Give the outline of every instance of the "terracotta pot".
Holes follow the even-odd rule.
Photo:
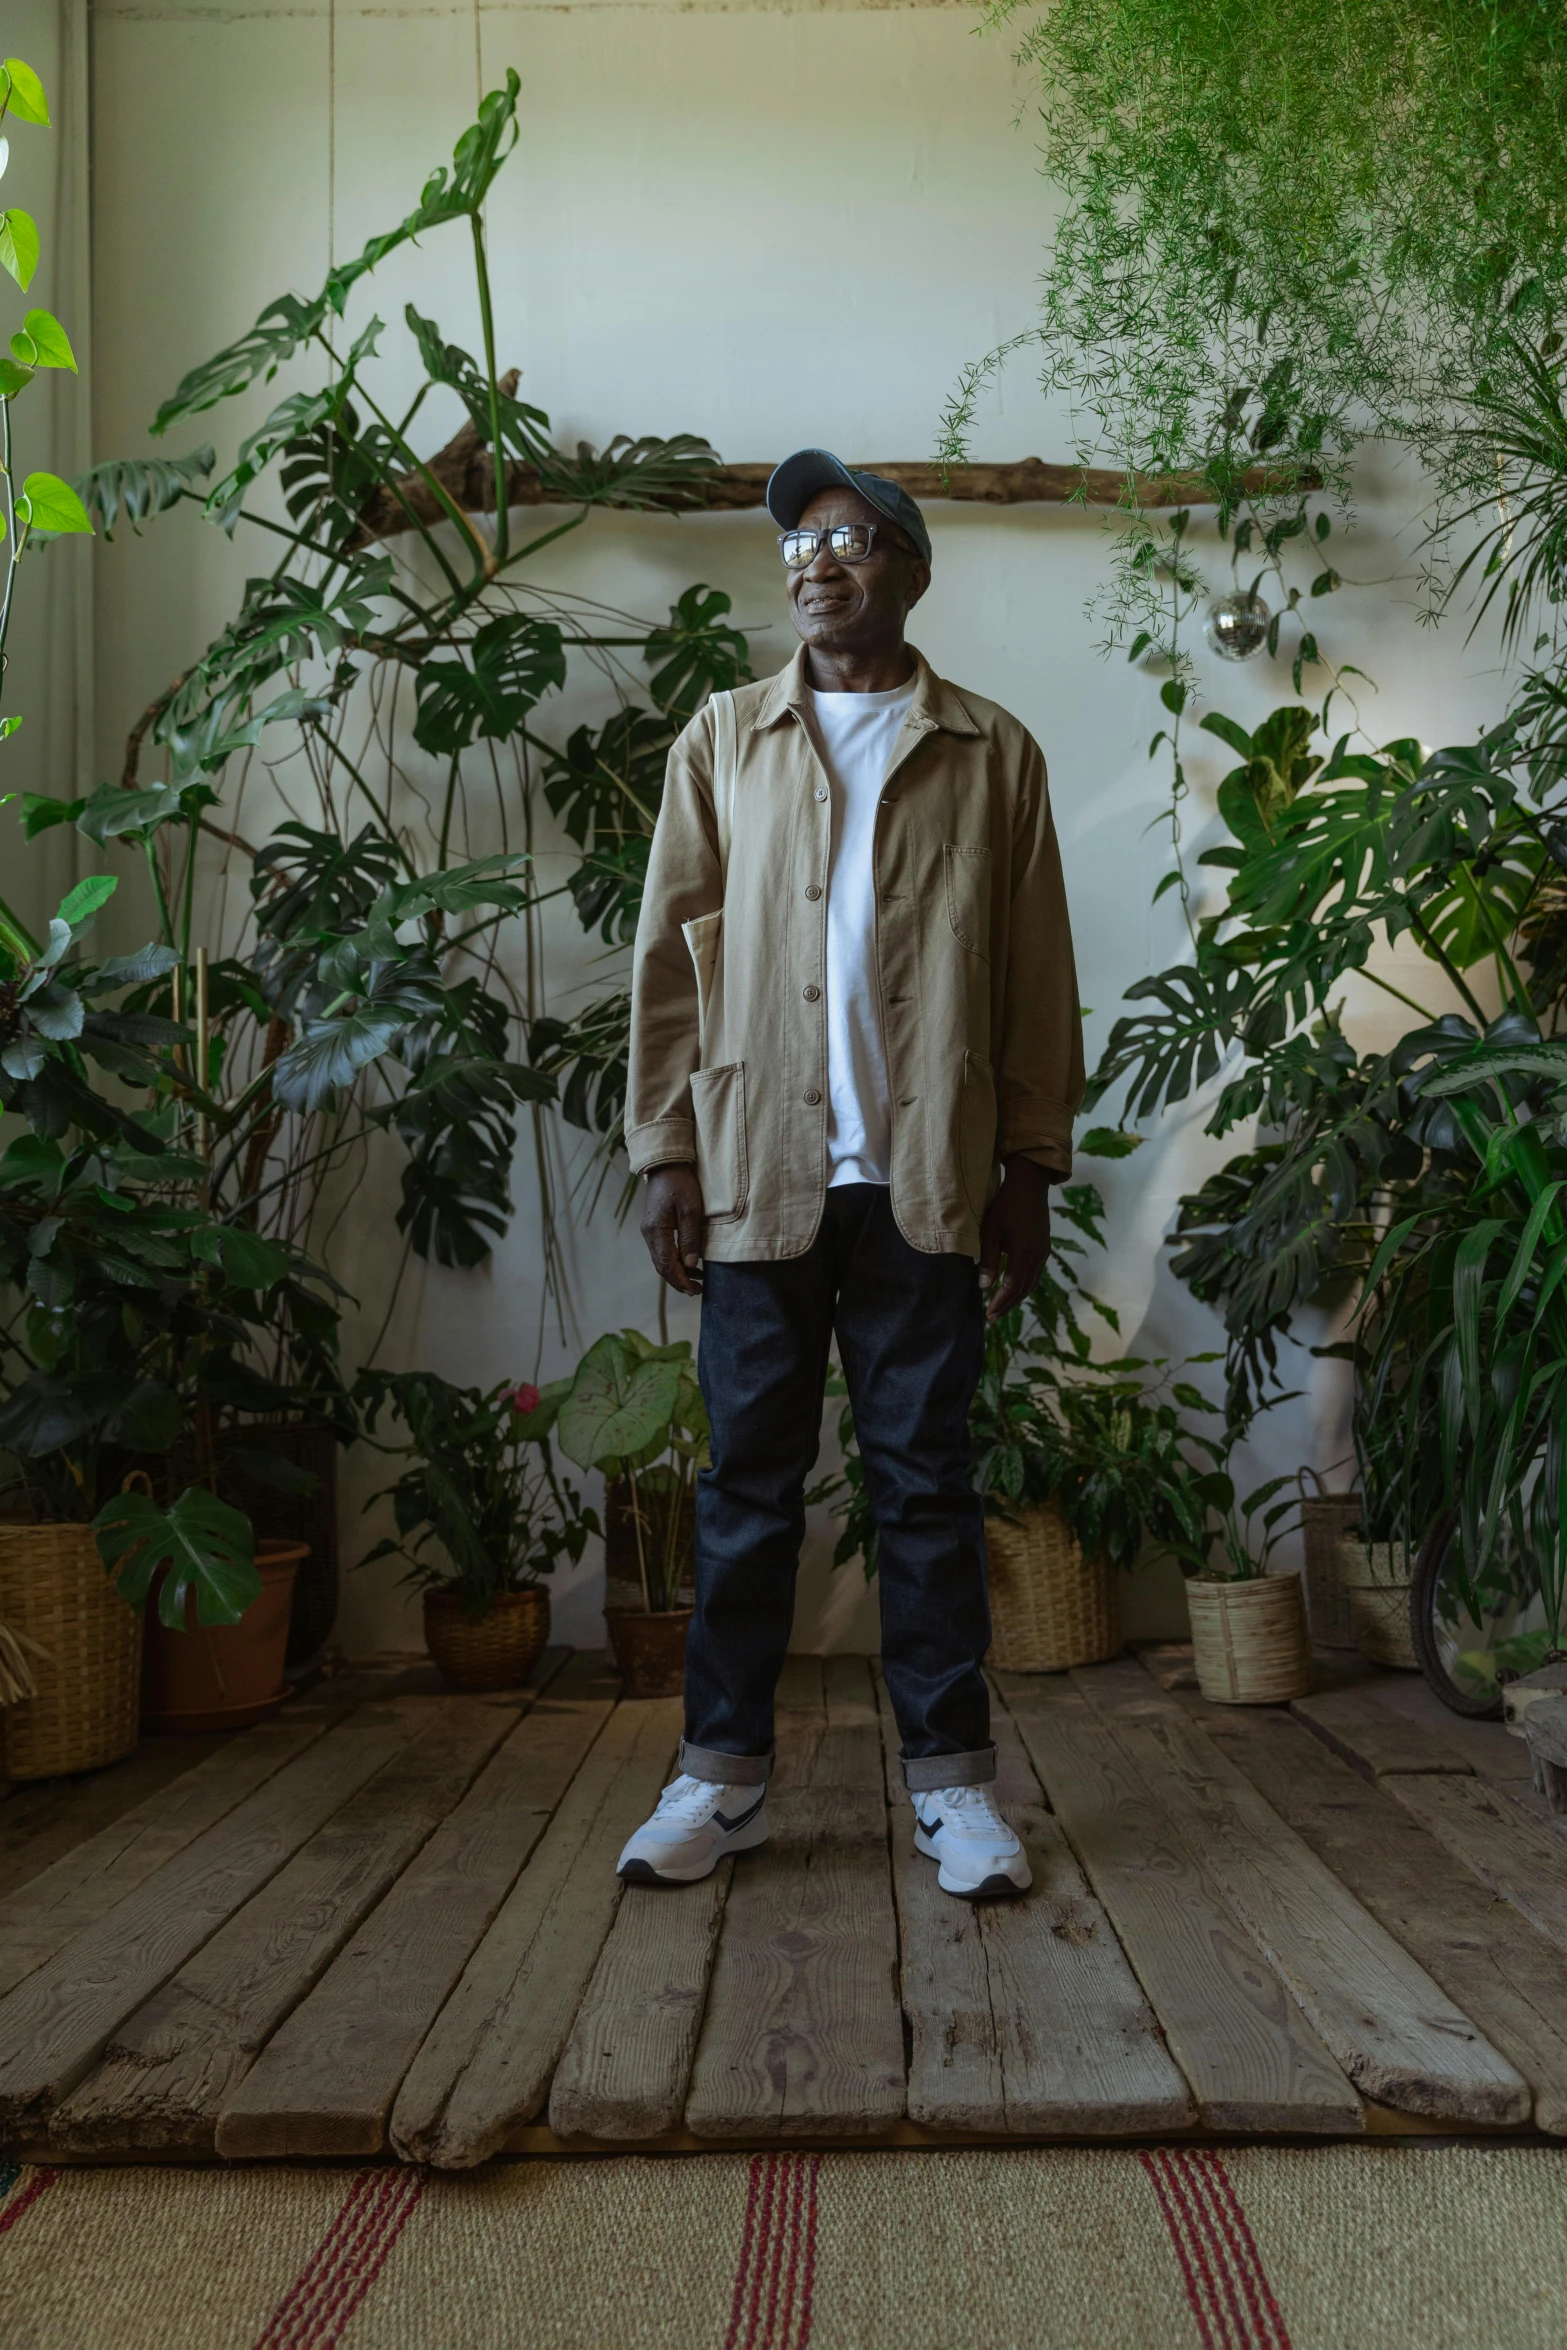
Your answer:
[[[196,1734],[243,1727],[268,1717],[288,1695],[283,1674],[294,1580],[307,1546],[262,1540],[256,1545],[256,1564],[262,1579],[262,1592],[236,1625],[204,1628],[197,1620],[194,1594],[187,1601],[186,1629],[173,1630],[163,1624],[157,1610],[161,1576],[149,1594],[145,1624],[142,1682],[142,1723],[148,1731]]]
[[[623,1683],[623,1695],[631,1700],[677,1696],[683,1691],[686,1636],[693,1611],[689,1608],[650,1613],[640,1608],[606,1608],[605,1617],[610,1646]]]
[[[458,1593],[434,1588],[423,1594],[424,1627],[427,1646],[441,1675],[453,1689],[476,1692],[520,1687],[527,1682],[550,1637],[550,1600],[548,1592],[532,1587],[497,1595],[484,1616],[476,1621],[465,1617]]]
[[[1239,1579],[1195,1577],[1186,1588],[1199,1690],[1211,1702],[1237,1704],[1281,1703],[1311,1693],[1312,1673],[1301,1578],[1297,1571]]]

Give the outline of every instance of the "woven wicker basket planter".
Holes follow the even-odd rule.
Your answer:
[[[1338,1571],[1337,1547],[1341,1539],[1357,1532],[1362,1504],[1359,1494],[1307,1493],[1302,1479],[1301,1523],[1305,1560],[1305,1586],[1311,1639],[1316,1646],[1353,1650],[1357,1644],[1347,1594]]]
[[[1055,1501],[1023,1512],[1017,1521],[987,1516],[985,1532],[993,1639],[987,1662],[1000,1669],[1027,1672],[1060,1671],[1114,1657],[1121,1649],[1114,1571],[1105,1559],[1086,1559]]]
[[[1282,1703],[1310,1692],[1311,1664],[1301,1577],[1292,1572],[1244,1579],[1193,1578],[1185,1585],[1200,1693],[1213,1702],[1231,1704]]]
[[[38,1694],[0,1710],[0,1776],[18,1781],[69,1774],[107,1765],[132,1752],[138,1739],[142,1617],[120,1597],[104,1569],[91,1528],[77,1525],[0,1526],[0,1620],[44,1653],[28,1655]]]
[[[532,1587],[496,1596],[486,1614],[476,1622],[464,1616],[459,1596],[452,1591],[426,1590],[423,1603],[424,1627],[428,1649],[444,1680],[455,1689],[472,1692],[519,1687],[527,1682],[547,1643],[550,1629],[550,1598],[547,1591]]]
[[[1395,1669],[1420,1670],[1410,1626],[1411,1589],[1415,1560],[1405,1545],[1382,1542],[1368,1543],[1346,1535],[1335,1546],[1335,1563],[1346,1598],[1355,1644],[1368,1662]]]

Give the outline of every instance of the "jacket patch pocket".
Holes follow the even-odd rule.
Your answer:
[[[984,848],[967,848],[949,842],[944,849],[947,914],[951,931],[966,949],[988,961],[990,953],[991,852]]]
[[[958,1112],[958,1162],[963,1190],[973,1214],[982,1218],[989,1203],[993,1183],[998,1120],[996,1092],[992,1067],[971,1049],[965,1053],[963,1080]]]
[[[708,1218],[735,1217],[743,1213],[748,1194],[748,1149],[745,1092],[745,1063],[736,1062],[695,1072],[690,1081],[697,1142],[697,1168]]]

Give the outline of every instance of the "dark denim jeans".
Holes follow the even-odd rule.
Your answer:
[[[966,1255],[920,1253],[897,1231],[887,1187],[861,1184],[829,1189],[819,1236],[804,1256],[782,1261],[707,1264],[698,1368],[712,1427],[712,1465],[698,1479],[694,1617],[687,1646],[685,1770],[708,1781],[758,1784],[766,1777],[772,1751],[774,1690],[790,1639],[807,1479],[817,1456],[830,1340],[835,1329],[878,1532],[883,1669],[901,1737],[907,1782],[915,1790],[994,1778],[987,1691],[980,1665],[990,1641],[981,1502],[972,1487],[968,1411],[983,1363],[983,1313],[975,1263]]]

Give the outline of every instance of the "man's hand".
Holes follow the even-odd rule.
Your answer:
[[[1050,1250],[1049,1174],[1031,1160],[1015,1156],[1005,1163],[1002,1183],[982,1222],[979,1284],[988,1294],[985,1319],[991,1323],[1023,1302],[1037,1284]],[[1004,1258],[1005,1271],[998,1280]]]
[[[703,1286],[702,1269],[703,1199],[696,1170],[690,1163],[679,1163],[656,1168],[647,1176],[640,1230],[657,1272],[665,1282],[687,1296],[700,1294]]]

